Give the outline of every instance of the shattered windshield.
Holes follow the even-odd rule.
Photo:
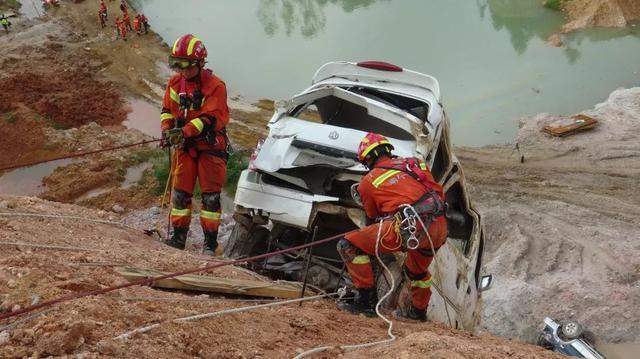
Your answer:
[[[317,99],[309,103],[298,106],[291,111],[290,115],[309,122],[325,124],[368,132],[375,132],[393,138],[403,140],[416,140],[411,134],[400,128],[369,114],[367,108],[332,95]],[[395,105],[386,103],[395,107]]]

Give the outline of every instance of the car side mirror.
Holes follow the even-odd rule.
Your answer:
[[[480,278],[480,282],[478,287],[478,291],[480,292],[488,290],[491,286],[493,278],[492,275],[485,275]]]

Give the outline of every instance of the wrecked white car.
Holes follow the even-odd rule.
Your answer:
[[[286,102],[279,104],[269,123],[269,136],[257,146],[248,169],[243,172],[239,181],[235,198],[235,225],[224,253],[233,258],[257,254],[301,244],[307,241],[324,238],[364,226],[366,216],[351,194],[351,186],[359,181],[367,169],[356,160],[356,150],[361,139],[369,132],[379,133],[389,138],[395,148],[394,155],[425,158],[435,178],[444,186],[448,205],[449,235],[447,243],[438,253],[438,260],[445,266],[435,275],[435,289],[429,310],[429,317],[455,326],[472,330],[479,316],[480,271],[483,242],[481,219],[470,203],[461,166],[451,150],[448,120],[442,106],[439,85],[435,78],[386,63],[378,62],[332,62],[321,67],[314,76],[311,87]],[[305,271],[305,253],[277,256],[257,264],[257,268],[277,277],[301,281],[306,273],[312,285],[333,290],[347,279],[334,242],[313,248],[309,269]],[[491,278],[484,278],[485,286]]]

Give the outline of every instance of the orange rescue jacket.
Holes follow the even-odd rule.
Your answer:
[[[394,214],[402,204],[414,204],[429,191],[432,190],[437,193],[441,200],[445,200],[442,187],[433,178],[425,163],[418,159],[391,158],[387,159],[382,159],[375,164],[373,169],[361,179],[358,189],[367,217],[372,218],[376,218]],[[423,181],[419,181],[407,172],[395,168],[402,168],[406,160],[415,160],[424,177]]]
[[[227,148],[226,126],[229,121],[229,110],[227,104],[227,95],[225,83],[214,75],[211,70],[203,69],[200,74],[199,81],[185,80],[178,73],[169,80],[163,101],[163,108],[161,112],[161,127],[163,131],[174,127],[177,119],[184,123],[177,126],[183,126],[183,133],[186,139],[195,139],[196,150],[218,150],[223,151]],[[184,109],[181,109],[180,100],[180,95],[183,91],[190,100],[191,104],[188,109],[186,118],[184,118]],[[208,133],[212,141],[207,141],[205,137]],[[199,101],[199,105],[194,103]]]

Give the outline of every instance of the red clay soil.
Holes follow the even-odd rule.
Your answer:
[[[20,104],[32,109],[39,115],[51,121],[54,126],[63,128],[78,127],[91,122],[95,122],[101,125],[119,124],[126,119],[127,114],[123,106],[124,101],[121,95],[111,84],[96,80],[94,74],[82,68],[78,68],[71,71],[57,71],[53,69],[49,73],[30,72],[18,74],[0,79],[0,89],[15,89],[5,92],[0,99],[0,113],[15,111]]]

